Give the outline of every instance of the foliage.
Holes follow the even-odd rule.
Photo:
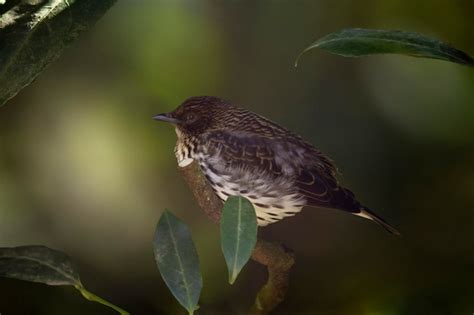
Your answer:
[[[161,276],[174,296],[183,307],[191,314],[199,308],[198,303],[202,287],[202,280],[198,255],[187,225],[166,209],[158,222],[153,242],[155,259]],[[66,285],[75,287],[86,299],[97,302],[110,307],[122,314],[129,314],[122,309],[86,290],[82,284],[77,270],[67,254],[44,246],[38,246],[32,245],[13,248],[0,248],[0,277],[6,277],[20,280],[43,283],[50,285]],[[255,211],[251,203],[243,197],[229,197],[224,206],[221,221],[221,245],[229,270],[229,283],[233,283],[242,269],[249,260],[257,240],[257,223]]]
[[[358,28],[354,29],[348,29],[327,35],[319,39],[302,51],[295,62],[295,67],[302,55],[309,51],[317,48],[325,50],[329,52],[347,57],[357,57],[375,54],[399,54],[411,56],[443,60],[470,66],[474,66],[474,59],[466,53],[436,39],[417,33],[402,31],[361,29]]]
[[[130,314],[117,306],[86,290],[81,282],[78,272],[71,260],[65,253],[42,246],[32,246],[25,246],[10,248],[0,248],[0,276],[21,280],[35,282],[55,286],[72,286],[81,292],[84,297],[91,301],[97,302],[112,308],[121,314]]]
[[[58,58],[66,47],[72,43],[81,32],[91,27],[107,10],[116,0],[103,0],[99,1],[89,0],[60,0],[38,1],[27,0],[14,6],[0,16],[0,106],[4,105],[9,99],[13,97],[22,89],[35,80],[45,67]]]
[[[154,238],[154,248],[155,258],[161,275],[171,292],[182,306],[191,314],[196,310],[202,286],[202,278],[198,256],[188,228],[184,223],[166,210],[162,215],[157,226]],[[248,261],[256,244],[257,236],[257,223],[255,211],[251,203],[243,197],[232,196],[228,198],[223,209],[220,227],[221,231],[221,246],[229,269],[229,283],[233,283],[241,270]]]
[[[202,279],[198,256],[188,228],[184,223],[168,211],[165,211],[162,215],[157,226],[154,238],[154,249],[155,259],[162,277],[170,290],[180,304],[188,310],[189,314],[193,314],[198,307],[198,302],[202,286]]]
[[[221,246],[228,268],[229,274],[229,283],[233,284],[241,270],[249,260],[257,240],[257,220],[255,211],[252,204],[246,198],[234,196],[232,196],[227,199],[222,211],[222,216],[220,224]]]

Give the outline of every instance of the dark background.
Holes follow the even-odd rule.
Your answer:
[[[275,314],[317,314],[326,315],[470,314],[474,313],[474,69],[443,62],[396,56],[347,59],[315,50],[303,57],[298,68],[293,67],[294,59],[302,49],[321,36],[348,27],[400,29],[432,34],[474,55],[474,1],[369,0],[351,1],[146,1],[119,0],[91,32],[84,35],[35,81],[0,110],[0,247],[40,243],[69,253],[79,265],[85,287],[135,314],[185,314],[161,280],[154,261],[151,242],[156,222],[166,207],[189,224],[200,255],[204,282],[199,314],[237,314],[250,306],[265,276],[263,268],[251,262],[233,287],[228,285],[225,262],[220,251],[218,230],[199,210],[177,169],[173,153],[175,138],[173,129],[150,119],[154,114],[172,109],[191,95],[214,95],[223,97],[276,121],[296,131],[334,159],[343,174],[342,182],[353,189],[362,201],[401,230],[403,237],[394,237],[368,221],[335,211],[307,209],[302,214],[261,230],[269,239],[278,240],[296,252],[297,261],[292,273],[288,297]],[[85,300],[72,288],[47,286],[0,278],[0,314],[115,314],[112,310]]]

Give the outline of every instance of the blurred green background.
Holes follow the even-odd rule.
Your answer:
[[[401,230],[402,238],[393,237],[368,221],[335,211],[307,209],[302,214],[260,230],[269,239],[281,241],[298,255],[287,298],[274,314],[385,315],[412,314],[472,314],[474,310],[474,69],[443,62],[395,56],[348,59],[314,51],[303,57],[298,68],[293,67],[294,59],[303,48],[322,35],[349,27],[400,29],[430,34],[474,54],[473,0],[419,1],[373,1],[145,1],[119,0],[91,32],[83,35],[63,56],[0,111],[0,247],[40,243],[69,253],[78,263],[85,287],[135,314],[185,314],[163,284],[155,265],[151,242],[157,220],[164,208],[169,208],[190,225],[200,255],[204,284],[199,314],[238,314],[247,309],[265,278],[264,268],[251,262],[233,287],[228,285],[225,263],[220,251],[218,230],[197,206],[176,167],[173,151],[175,135],[171,127],[152,121],[153,114],[173,109],[190,95],[214,95],[223,97],[276,121],[296,131],[334,159],[343,174],[342,182],[353,189],[362,201]],[[84,300],[74,289],[0,279],[0,314],[115,314],[112,310]]]

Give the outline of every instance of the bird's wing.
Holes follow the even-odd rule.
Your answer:
[[[282,175],[282,166],[276,163],[275,152],[270,140],[271,139],[247,132],[231,132],[223,130],[214,130],[203,135],[203,140],[207,145],[209,156],[219,156],[219,162],[223,163],[222,168],[242,168],[254,172],[270,174],[274,176],[278,176]]]
[[[353,193],[339,185],[336,175],[336,170],[331,160],[310,144],[296,136],[284,137],[274,137],[270,138],[249,132],[242,132],[219,130],[214,130],[203,135],[204,139],[207,144],[210,156],[218,154],[222,168],[229,168],[240,167],[259,174],[270,174],[275,177],[285,176],[295,181],[295,191],[305,197],[308,205],[313,206],[339,209],[351,212],[359,212],[361,207],[355,198]]]
[[[307,205],[318,207],[339,209],[353,213],[359,213],[363,207],[361,205],[357,200],[351,191],[339,185],[337,179],[333,176],[327,176],[327,174],[322,174],[319,169],[313,168],[302,168],[300,174],[296,180],[296,185],[300,194],[306,197]]]

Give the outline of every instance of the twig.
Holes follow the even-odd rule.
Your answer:
[[[252,315],[261,315],[268,314],[284,300],[289,283],[289,273],[291,268],[294,263],[294,255],[286,250],[282,245],[259,238],[252,254],[252,259],[266,267],[268,272],[268,278],[266,283],[260,290],[257,295],[255,303],[249,313]],[[200,207],[213,222],[218,224],[220,219],[223,204],[222,203],[208,184],[197,163],[194,162],[183,168],[179,168],[183,176],[195,197]]]

